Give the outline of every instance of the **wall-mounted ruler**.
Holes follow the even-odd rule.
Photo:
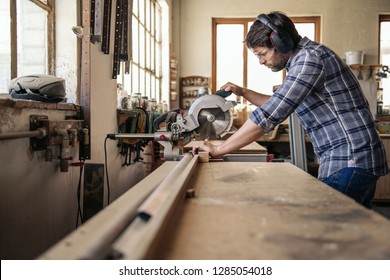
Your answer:
[[[109,54],[110,44],[110,32],[111,18],[111,14],[112,0],[104,0],[103,15],[103,22],[102,41],[102,50],[105,54]]]

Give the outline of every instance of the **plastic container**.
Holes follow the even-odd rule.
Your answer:
[[[362,51],[349,51],[345,53],[346,57],[346,63],[347,65],[358,64],[363,64],[364,58],[364,52]]]

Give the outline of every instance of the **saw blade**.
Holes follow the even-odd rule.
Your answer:
[[[199,126],[197,129],[197,133],[204,139],[218,139],[224,136],[230,129],[232,125],[233,120],[232,115],[230,109],[224,112],[219,108],[208,108],[200,110],[198,117]]]

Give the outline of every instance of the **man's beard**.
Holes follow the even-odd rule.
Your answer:
[[[287,62],[288,61],[284,59],[279,61],[278,61],[270,67],[271,71],[276,72],[280,71],[284,69]]]

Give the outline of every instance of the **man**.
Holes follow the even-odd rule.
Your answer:
[[[229,82],[220,88],[243,97],[258,107],[240,129],[222,144],[215,146],[205,141],[195,148],[209,152],[211,157],[215,158],[238,149],[256,140],[266,132],[270,131],[295,111],[302,125],[306,131],[320,160],[318,179],[354,199],[359,203],[369,208],[374,195],[377,179],[389,172],[384,148],[376,129],[370,109],[357,80],[347,65],[330,49],[299,35],[291,19],[281,12],[273,12],[267,15],[261,14],[250,28],[245,41],[247,48],[257,56],[260,64],[265,65],[273,71],[287,70],[287,75],[285,80],[272,96],[264,95]]]

